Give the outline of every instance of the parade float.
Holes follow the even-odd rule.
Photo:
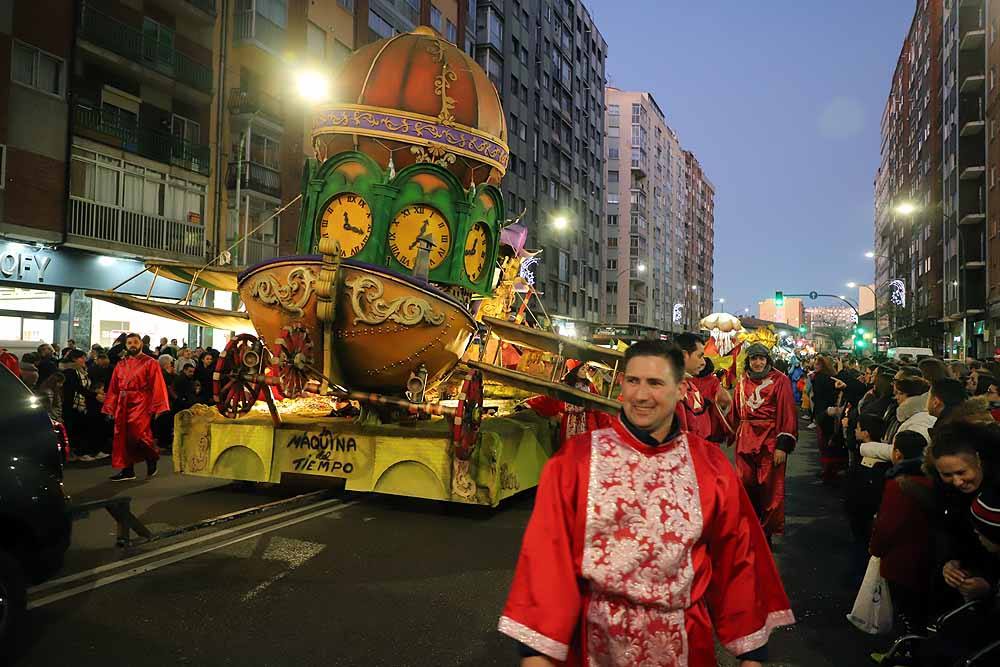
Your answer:
[[[699,322],[700,329],[709,331],[709,337],[705,347],[705,356],[711,359],[716,370],[726,371],[726,385],[733,386],[741,379],[744,372],[746,356],[745,350],[755,343],[763,343],[768,349],[779,351],[779,337],[770,326],[752,330],[745,328],[739,318],[728,313],[716,312],[705,317]]]
[[[544,330],[526,306],[532,292],[521,269],[534,255],[523,248],[524,234],[510,229],[499,185],[508,163],[504,114],[495,87],[474,60],[426,27],[360,48],[343,66],[334,99],[316,114],[312,135],[315,157],[305,161],[297,253],[251,266],[238,274],[219,264],[202,267],[160,263],[146,265],[158,277],[189,283],[189,298],[175,305],[102,291],[90,295],[135,309],[236,332],[217,361],[214,390],[217,406],[181,411],[175,419],[174,466],[179,473],[277,484],[291,475],[337,478],[349,489],[494,506],[519,491],[533,487],[555,444],[555,424],[528,411],[508,411],[520,396],[541,393],[614,413],[619,404],[608,395],[596,396],[559,383],[568,357],[616,369],[622,353],[566,339]],[[228,311],[196,305],[195,294],[211,288],[237,292],[245,310]],[[494,416],[483,415],[492,397]]]

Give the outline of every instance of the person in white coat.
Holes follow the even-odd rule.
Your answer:
[[[938,418],[928,412],[929,393],[927,383],[922,378],[912,377],[897,378],[893,384],[893,392],[897,402],[896,414],[897,428],[886,434],[886,442],[871,442],[862,444],[860,451],[862,457],[876,459],[880,461],[891,461],[893,442],[896,434],[903,431],[916,431],[930,441],[930,430],[936,422]]]

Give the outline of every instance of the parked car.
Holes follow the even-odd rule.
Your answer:
[[[0,656],[7,652],[26,614],[26,589],[29,584],[38,583],[59,570],[70,542],[71,522],[68,499],[64,493],[62,480],[65,444],[58,439],[52,423],[41,402],[9,369],[0,365],[0,481]]]

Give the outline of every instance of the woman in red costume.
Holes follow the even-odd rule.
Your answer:
[[[499,630],[518,641],[523,666],[564,664],[575,665],[706,667],[716,665],[715,638],[740,660],[740,667],[760,667],[772,629],[795,622],[790,606],[754,511],[731,464],[718,447],[680,429],[675,413],[685,366],[681,351],[662,341],[639,341],[626,352],[621,413],[611,427],[573,438],[545,465]]]
[[[528,399],[524,404],[541,416],[551,418],[560,417],[559,443],[561,447],[571,437],[606,427],[611,424],[611,416],[603,412],[571,404],[555,398],[540,395]],[[568,372],[563,380],[564,383],[577,389],[595,394],[599,393],[594,385],[583,373],[585,365],[576,360],[567,360]]]

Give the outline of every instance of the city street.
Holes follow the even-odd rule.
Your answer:
[[[174,556],[220,544],[231,544],[33,609],[20,665],[175,665],[512,665],[516,659],[512,644],[494,630],[512,573],[523,528],[532,508],[532,494],[524,494],[495,511],[382,496],[343,496],[255,527],[216,529],[215,538],[169,553]],[[885,640],[867,638],[845,621],[860,579],[836,491],[816,481],[814,432],[803,429],[801,444],[791,459],[788,489],[788,532],[775,551],[799,624],[776,633],[771,641],[772,664],[816,667],[866,664],[868,652],[886,644]],[[79,499],[126,493],[134,497],[136,514],[156,531],[273,500],[292,492],[277,489],[257,490],[166,474],[148,483],[105,485],[106,468],[67,471],[68,484]],[[100,512],[78,526],[64,576],[114,558],[112,521]],[[34,603],[51,591],[34,594]]]

